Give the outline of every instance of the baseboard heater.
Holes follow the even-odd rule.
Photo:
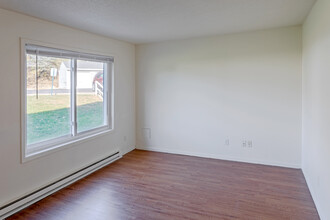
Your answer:
[[[48,196],[65,187],[86,176],[107,165],[121,158],[122,157],[119,152],[117,152],[109,156],[79,170],[50,184],[39,189],[14,201],[7,204],[1,207],[0,208],[0,219],[4,219],[17,212],[38,201]]]

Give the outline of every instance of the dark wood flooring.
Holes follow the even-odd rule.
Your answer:
[[[77,220],[89,219],[93,220],[150,219],[194,219],[199,220],[206,219],[283,220],[287,219],[308,220],[319,219],[318,215],[305,181],[301,170],[209,159],[144,151],[134,150],[118,161],[63,189],[14,215],[8,219]]]

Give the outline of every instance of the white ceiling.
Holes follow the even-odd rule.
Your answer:
[[[196,37],[234,33],[246,31],[288,26],[301,24],[304,20],[316,0],[0,0],[0,7],[6,9],[15,11],[87,31],[135,43],[145,43],[176,39],[182,39]]]

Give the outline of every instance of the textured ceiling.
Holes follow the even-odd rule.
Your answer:
[[[135,43],[145,43],[176,39],[182,39],[196,37],[234,33],[246,31],[288,26],[301,24],[314,4],[315,0],[0,0],[0,7],[6,9],[15,11],[61,24],[87,31]]]

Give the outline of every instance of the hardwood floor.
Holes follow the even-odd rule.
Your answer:
[[[38,219],[47,220],[58,219],[62,220],[89,219],[93,220],[110,219],[118,220],[125,219],[139,219],[143,220],[152,219],[221,219],[268,220],[272,219],[281,220],[287,219],[308,220],[319,219],[317,212],[302,174],[301,170],[250,164],[168,154],[135,150],[118,161],[106,167],[25,209],[8,219]]]

